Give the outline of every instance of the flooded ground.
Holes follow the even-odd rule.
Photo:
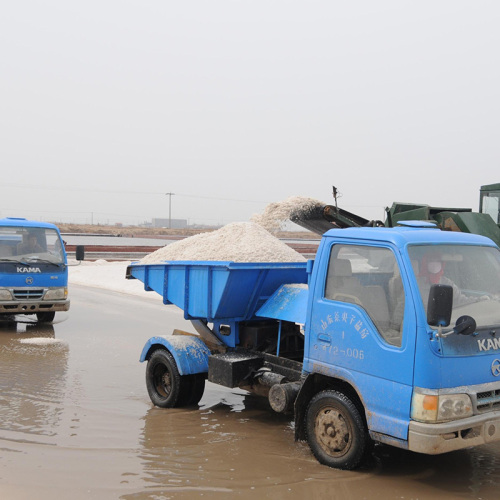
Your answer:
[[[165,410],[152,407],[145,388],[144,365],[137,360],[145,342],[152,335],[187,327],[180,311],[162,305],[159,297],[154,301],[96,289],[72,286],[72,309],[67,313],[57,313],[54,325],[42,327],[25,320],[0,322],[0,498],[9,500],[30,499],[190,499],[194,498],[351,499],[498,499],[500,484],[500,445],[491,445],[435,457],[419,455],[383,446],[377,447],[371,460],[363,469],[353,472],[334,470],[317,464],[305,443],[295,443],[290,418],[269,411],[266,401],[239,391],[208,384],[199,409]]]

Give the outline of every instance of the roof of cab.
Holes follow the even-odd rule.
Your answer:
[[[451,231],[443,231],[437,228],[396,227],[392,228],[376,227],[361,227],[359,228],[333,229],[326,232],[324,236],[336,238],[378,242],[383,242],[392,244],[398,247],[403,247],[407,245],[426,244],[460,244],[469,245],[496,246],[496,244],[489,238],[483,236],[467,233]]]
[[[28,220],[24,218],[18,218],[8,217],[0,219],[0,226],[7,227],[16,227],[43,228],[58,229],[54,224],[43,222],[38,221]]]

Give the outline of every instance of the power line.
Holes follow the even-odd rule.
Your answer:
[[[153,195],[164,196],[165,192],[139,191],[116,190],[98,189],[92,188],[64,187],[52,186],[30,185],[2,182],[2,186],[4,186],[26,190],[27,189],[45,190],[66,191],[85,192],[109,194],[141,195]],[[204,196],[189,194],[175,193],[175,195],[185,198],[206,199],[222,201],[253,203],[261,204],[271,202],[264,200],[250,200],[238,198],[225,198]]]

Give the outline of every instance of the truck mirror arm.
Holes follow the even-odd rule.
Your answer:
[[[448,336],[452,334],[473,335],[477,335],[476,330],[477,325],[475,319],[470,316],[465,315],[458,318],[454,328],[447,332],[442,332],[442,326],[440,325],[438,329],[437,337],[443,338]]]

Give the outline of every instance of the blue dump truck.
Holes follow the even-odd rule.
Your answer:
[[[54,319],[56,311],[67,311],[70,306],[67,284],[68,280],[67,258],[63,242],[58,228],[52,224],[28,220],[21,218],[5,218],[0,220],[0,316],[15,315],[21,314],[36,315],[37,322],[50,322]],[[82,260],[84,250],[82,246],[78,250],[77,260]]]
[[[297,440],[306,440],[319,463],[349,470],[360,465],[376,441],[420,453],[438,454],[500,440],[500,249],[484,236],[441,230],[429,223],[407,221],[394,228],[367,227],[330,230],[323,235],[314,261],[299,263],[254,263],[174,261],[151,264],[132,263],[127,270],[127,277],[142,280],[146,289],[160,293],[165,304],[176,304],[193,324],[196,334],[179,331],[149,339],[139,359],[146,362],[146,384],[152,403],[164,408],[194,405],[201,399],[206,380],[229,388],[238,387],[267,397],[273,411],[291,413]]]

